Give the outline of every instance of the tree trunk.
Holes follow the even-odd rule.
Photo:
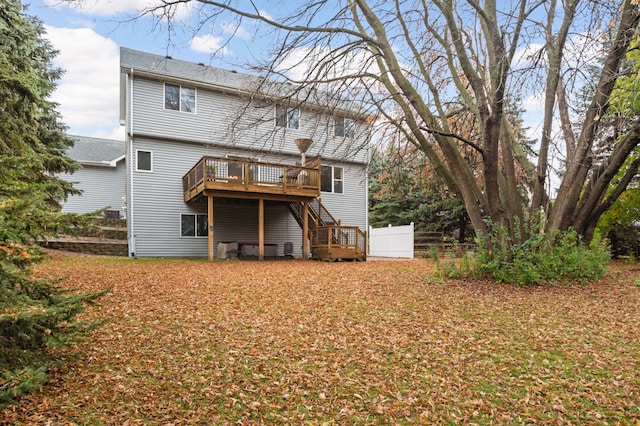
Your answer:
[[[610,96],[616,80],[621,62],[625,57],[629,45],[634,36],[638,24],[639,12],[638,7],[629,0],[624,2],[617,34],[612,47],[605,59],[601,76],[595,89],[595,93],[590,106],[586,112],[585,119],[580,135],[577,141],[575,158],[567,164],[567,171],[562,180],[557,196],[556,202],[549,213],[545,228],[548,233],[555,230],[566,230],[572,225],[576,211],[577,204],[591,165],[592,146],[596,134],[600,119],[606,112]]]
[[[527,237],[524,218],[523,201],[518,189],[518,180],[515,173],[515,161],[512,149],[512,142],[506,119],[503,118],[501,127],[502,131],[501,141],[500,143],[502,155],[502,171],[501,188],[505,188],[501,191],[502,197],[502,202],[507,210],[507,217],[513,230],[512,240],[515,244],[519,244]]]
[[[621,168],[630,154],[640,143],[640,120],[637,120],[632,128],[616,146],[606,165],[600,173],[592,175],[592,182],[590,182],[589,189],[582,198],[577,210],[573,226],[576,231],[580,233],[585,229],[586,224],[598,219],[600,215],[604,212],[599,204],[604,197],[611,184],[612,180]],[[637,167],[637,160],[630,165],[623,178],[616,186],[613,190],[620,195],[626,188],[635,174]],[[601,209],[603,211],[594,218],[593,215]]]
[[[554,109],[558,87],[560,80],[560,73],[565,44],[578,1],[572,0],[566,4],[563,21],[557,34],[553,34],[555,13],[549,14],[545,30],[546,38],[546,48],[549,64],[545,92],[544,117],[540,147],[538,155],[537,174],[534,184],[531,208],[532,214],[541,208],[545,207],[544,198],[549,162],[548,154],[551,141],[552,128],[554,117]],[[550,10],[555,12],[556,0],[551,0]]]

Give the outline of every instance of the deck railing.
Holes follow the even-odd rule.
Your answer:
[[[366,258],[366,235],[361,229],[356,226],[349,226],[334,225],[330,226],[321,226],[310,231],[312,252],[317,252],[321,258],[337,259],[351,257],[356,258]]]
[[[185,201],[192,198],[205,189],[210,189],[285,194],[315,197],[320,194],[320,170],[316,168],[260,162],[205,156],[191,168],[189,172],[183,176],[183,190]]]

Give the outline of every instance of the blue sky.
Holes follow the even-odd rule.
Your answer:
[[[176,11],[174,31],[169,33],[165,24],[153,25],[158,22],[151,17],[135,19],[140,10],[159,0],[75,0],[71,2],[60,0],[23,0],[28,14],[39,17],[45,25],[47,37],[60,53],[53,62],[66,71],[52,99],[60,104],[59,109],[71,134],[124,140],[124,129],[119,125],[118,114],[119,66],[119,47],[121,46],[225,68],[233,68],[238,65],[260,59],[269,46],[269,33],[256,27],[255,23],[245,20],[240,27],[232,20],[216,19],[215,24],[208,22],[201,26],[196,34],[190,29],[198,26],[198,4],[192,1]],[[532,97],[525,100],[525,108],[529,111],[524,117],[530,127],[529,136],[536,137],[540,127],[539,100]],[[259,13],[268,15],[283,12],[284,6],[297,7],[299,2],[279,2],[253,1],[262,7]],[[225,45],[232,33],[236,35]]]

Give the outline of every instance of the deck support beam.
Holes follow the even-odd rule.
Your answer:
[[[264,260],[264,199],[260,197],[259,202],[259,260],[262,261]]]
[[[308,224],[309,210],[308,203],[304,201],[303,206],[303,229],[302,238],[303,260],[308,260],[309,256],[308,255],[308,244],[309,222]]]
[[[208,201],[208,213],[207,217],[208,219],[208,260],[213,262],[214,258],[214,216],[213,201],[213,197],[214,196],[210,195],[207,197]]]

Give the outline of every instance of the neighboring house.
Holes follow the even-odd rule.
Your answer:
[[[351,111],[353,104],[339,100],[331,108],[320,105],[326,100],[315,92],[293,95],[291,85],[269,82],[256,77],[129,49],[121,47],[121,123],[126,129],[129,256],[148,257],[181,256],[196,257],[222,255],[220,243],[237,243],[241,253],[263,257],[288,255],[329,259],[364,259],[366,251],[367,198],[368,129],[365,124],[367,116]],[[304,96],[304,104],[295,100]]]
[[[77,136],[70,136],[74,141],[74,146],[67,150],[67,155],[78,162],[82,167],[72,174],[61,174],[60,177],[68,181],[74,182],[74,188],[82,190],[82,195],[71,195],[62,206],[62,212],[87,213],[106,208],[111,211],[120,211],[120,216],[124,217],[123,203],[125,198],[126,167],[125,162],[125,142],[106,139]]]

